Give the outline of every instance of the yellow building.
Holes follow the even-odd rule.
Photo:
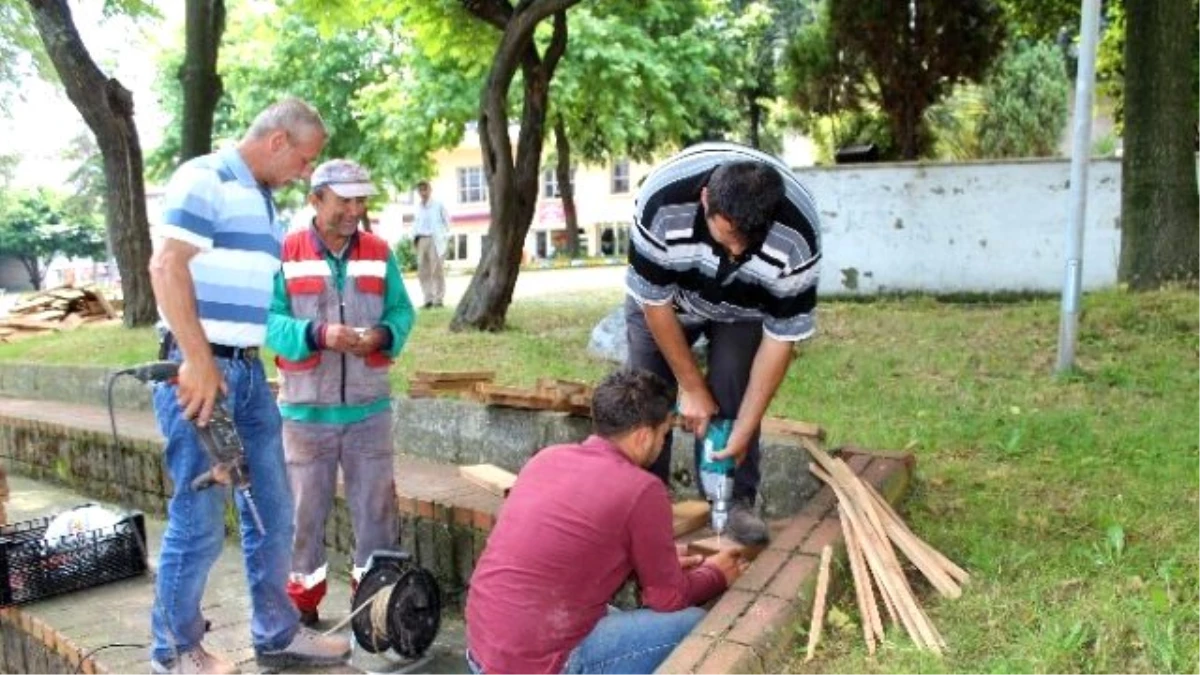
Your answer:
[[[488,191],[477,132],[469,130],[459,147],[434,154],[436,174],[429,179],[433,198],[441,201],[447,209],[451,223],[445,263],[451,267],[472,267],[477,265],[490,222]],[[628,161],[619,161],[605,166],[577,166],[574,177],[575,197],[580,233],[580,251],[582,255],[624,257],[627,251],[628,227],[632,219],[634,197],[637,184],[653,167]],[[566,249],[567,231],[554,166],[543,166],[537,206],[525,243],[525,262],[549,259]],[[377,227],[380,235],[393,242],[409,236],[417,197],[414,188],[380,212]]]

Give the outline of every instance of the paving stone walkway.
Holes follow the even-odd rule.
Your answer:
[[[32,603],[18,607],[28,625],[39,621],[44,627],[43,642],[70,640],[84,655],[110,644],[131,644],[139,647],[109,647],[94,654],[96,672],[149,673],[148,648],[150,609],[154,591],[151,574]],[[205,643],[226,653],[247,673],[258,672],[250,642],[249,620],[250,614],[241,550],[230,540],[211,572],[202,610],[213,625]],[[349,666],[313,672],[352,673],[365,672],[467,673],[462,653],[464,639],[461,618],[446,615],[437,640],[424,660],[413,663],[392,662],[356,649]],[[94,500],[64,488],[10,474],[9,520],[13,522],[54,514]],[[333,609],[349,607],[350,588],[344,579],[330,577],[328,595],[323,604],[327,614],[322,623],[326,630],[346,615]],[[147,517],[147,539],[152,565],[158,555],[164,522]],[[103,504],[120,512],[120,505]]]

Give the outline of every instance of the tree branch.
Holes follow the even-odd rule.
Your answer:
[[[554,17],[552,38],[543,57],[543,63],[548,81],[552,78],[559,61],[565,53],[568,42],[568,27],[566,11],[564,10],[555,13]]]
[[[465,10],[499,30],[504,31],[513,14],[513,9],[507,0],[462,0],[462,5]]]

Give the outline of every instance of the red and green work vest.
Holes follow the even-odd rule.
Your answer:
[[[332,262],[326,258],[314,232],[308,229],[289,234],[283,244],[282,272],[293,316],[326,324],[343,324],[366,330],[378,325],[383,314],[389,249],[385,241],[371,233],[359,232],[349,243],[350,250],[342,258]],[[371,403],[390,396],[388,369],[392,361],[389,355],[378,350],[364,358],[340,352],[321,350],[298,362],[276,356],[280,382],[280,404],[327,405],[352,405]],[[345,265],[345,279],[339,288],[332,265]]]

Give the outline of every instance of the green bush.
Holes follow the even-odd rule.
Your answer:
[[[399,265],[402,271],[409,272],[417,271],[417,259],[415,249],[411,240],[412,239],[404,238],[397,243],[394,250]]]
[[[980,152],[985,157],[1008,157],[1053,156],[1058,154],[1058,147],[1067,119],[1070,88],[1060,49],[1049,43],[1024,44],[1018,43],[1007,50],[984,84],[982,113],[978,123]]]

